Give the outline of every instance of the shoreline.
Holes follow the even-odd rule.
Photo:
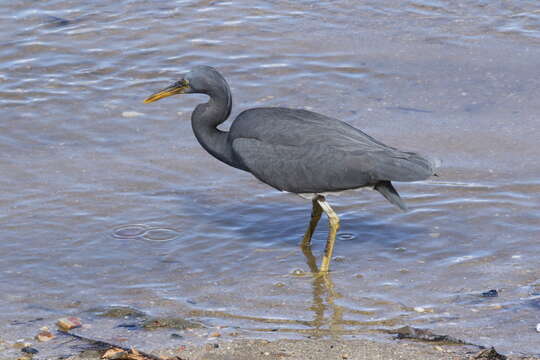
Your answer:
[[[274,341],[238,339],[233,341],[216,342],[195,346],[178,347],[156,351],[151,354],[164,359],[189,360],[228,360],[277,359],[300,360],[308,359],[315,360],[337,359],[350,360],[386,360],[411,359],[434,360],[480,359],[536,360],[540,359],[536,357],[514,355],[504,356],[491,349],[480,350],[474,346],[466,345],[442,345],[401,340],[386,343],[360,339],[350,340],[335,339],[301,340],[288,340],[284,339]],[[71,360],[99,360],[103,351],[91,350],[69,358]]]
[[[405,326],[397,331],[396,335],[385,340],[345,339],[338,335],[321,338],[289,339],[285,338],[273,340],[253,339],[244,337],[232,338],[211,337],[204,342],[195,343],[188,338],[175,334],[169,338],[153,339],[153,346],[144,346],[145,341],[158,335],[154,332],[138,332],[137,337],[128,342],[126,338],[111,336],[96,338],[79,335],[73,331],[55,331],[50,341],[28,343],[25,348],[17,348],[0,339],[0,350],[0,359],[35,360],[98,360],[102,359],[133,360],[233,360],[273,359],[302,360],[306,359],[317,360],[335,359],[342,360],[396,360],[401,359],[442,360],[473,359],[496,360],[540,360],[539,355],[525,355],[515,351],[510,355],[499,354],[494,348],[488,348],[444,335],[438,335],[425,330]]]

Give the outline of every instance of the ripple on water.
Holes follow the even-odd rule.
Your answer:
[[[137,224],[131,224],[127,225],[123,225],[118,227],[113,230],[112,236],[116,238],[122,239],[126,239],[137,238],[143,235],[147,231],[147,227],[145,225]]]
[[[153,227],[141,224],[131,224],[127,225],[123,225],[116,228],[112,230],[112,236],[119,239],[140,239],[150,241],[161,242],[170,241],[175,239],[179,237],[180,233],[173,229],[167,228],[163,228]]]

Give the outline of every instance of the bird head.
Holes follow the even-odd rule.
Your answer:
[[[169,96],[179,94],[200,93],[210,95],[217,90],[228,91],[228,86],[225,80],[217,70],[208,66],[197,66],[185,75],[179,80],[164,89],[153,94],[143,101],[146,103],[150,103]]]

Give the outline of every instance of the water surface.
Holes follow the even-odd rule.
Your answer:
[[[540,7],[533,1],[341,1],[178,1],[174,2],[120,1],[70,2],[53,0],[6,2],[0,10],[0,104],[2,111],[0,126],[0,303],[0,334],[6,340],[35,335],[19,322],[43,317],[38,327],[66,314],[79,314],[96,306],[129,305],[155,315],[179,315],[244,331],[244,335],[270,338],[339,335],[384,338],[384,331],[407,325],[423,327],[509,352],[538,353],[539,334],[533,330],[540,321],[540,178],[538,141],[540,105]],[[426,182],[395,184],[412,210],[403,214],[374,192],[329,198],[343,220],[328,284],[309,276],[311,260],[297,247],[309,220],[310,203],[296,196],[278,193],[246,173],[227,167],[204,152],[191,133],[190,112],[205,96],[177,97],[146,105],[141,101],[194,65],[213,65],[226,76],[233,92],[233,115],[254,106],[284,106],[305,108],[342,119],[390,145],[428,154],[444,161],[438,177]],[[327,229],[323,220],[314,237],[313,255],[320,260]],[[497,288],[500,297],[484,298],[480,293]]]

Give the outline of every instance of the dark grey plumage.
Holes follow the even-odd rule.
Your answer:
[[[401,151],[383,144],[357,129],[339,120],[309,111],[280,108],[257,108],[245,111],[238,116],[230,128],[229,139],[238,166],[251,172],[262,181],[280,190],[296,193],[323,193],[376,185],[382,181],[412,181],[424,179],[433,174],[430,162],[416,154]]]
[[[393,204],[405,210],[405,205],[390,181],[414,181],[426,179],[435,173],[432,163],[416,153],[401,151],[384,144],[346,123],[336,119],[306,110],[282,108],[254,108],[242,112],[231,125],[229,132],[221,131],[216,127],[228,118],[232,105],[230,89],[224,78],[213,68],[206,66],[198,66],[173,85],[149,97],[145,102],[151,102],[170,95],[188,93],[203,93],[210,97],[208,103],[198,105],[192,114],[192,125],[194,133],[200,143],[211,155],[232,166],[249,172],[263,182],[279,190],[302,194],[313,194],[313,219],[304,239],[304,245],[310,243],[312,234],[323,209],[334,223],[329,241],[330,245],[323,260],[323,267],[327,270],[332,251],[335,236],[340,220],[323,198],[326,193],[371,186]]]
[[[295,193],[325,193],[371,186],[403,210],[405,206],[390,181],[415,181],[429,178],[434,172],[431,162],[415,153],[401,151],[384,144],[345,122],[320,114],[305,110],[274,107],[249,109],[241,113],[232,124],[228,133],[215,128],[230,115],[232,105],[231,94],[228,84],[218,71],[208,66],[197,66],[182,79],[167,89],[177,88],[185,82],[180,93],[203,93],[211,96],[208,103],[198,105],[192,115],[192,126],[197,139],[208,152],[220,160],[234,167],[250,172],[261,181],[279,190]]]

